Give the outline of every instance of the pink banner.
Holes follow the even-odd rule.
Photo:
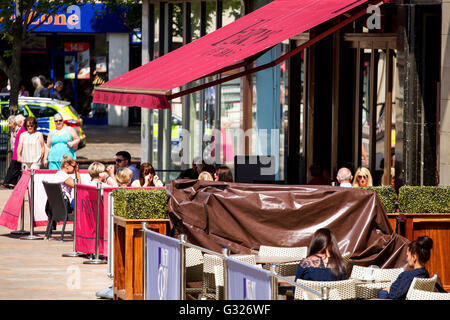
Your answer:
[[[16,230],[17,228],[23,202],[28,186],[31,176],[29,171],[25,171],[19,181],[15,187],[4,208],[0,217],[0,225],[4,226],[12,230]]]
[[[81,185],[77,185],[77,194],[76,239],[76,251],[84,253],[95,253],[96,241],[97,202],[97,188],[93,186],[79,184]],[[108,215],[104,208],[105,199],[100,205],[100,215],[99,238],[99,254],[106,256],[107,254],[108,228]]]

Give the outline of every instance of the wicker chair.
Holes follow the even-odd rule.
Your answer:
[[[215,299],[217,300],[223,298],[223,291],[219,293],[217,289],[216,278],[216,272],[218,276],[222,273],[221,284],[223,289],[223,261],[221,257],[214,255],[208,254],[204,254],[203,259],[203,278],[202,293],[202,297],[210,299]],[[256,266],[256,255],[233,255],[233,258]],[[214,268],[219,265],[222,269]],[[220,282],[220,276],[219,279]]]
[[[259,249],[258,256],[271,256],[288,257],[292,257],[298,259],[299,261],[307,256],[307,247],[277,247],[261,245]],[[290,263],[286,263],[277,265],[277,273],[283,276],[295,276],[298,262],[292,262]],[[269,269],[269,265],[263,265],[263,268]]]
[[[186,282],[203,282],[203,255],[201,250],[194,248],[186,248],[186,253],[185,257],[186,261]],[[202,286],[197,287],[186,288],[186,293],[191,294],[200,294],[203,290]]]
[[[450,300],[450,293],[433,292],[422,290],[414,289],[413,288],[409,294],[409,296],[408,300]]]
[[[433,277],[429,278],[414,278],[411,284],[406,297],[406,300],[414,300],[411,297],[413,290],[420,290],[424,291],[433,292],[435,288],[435,285],[437,281],[437,274],[434,274]]]
[[[329,288],[329,300],[347,300],[356,299],[356,280],[352,279],[336,281],[311,281],[307,280],[297,279],[297,283],[316,291],[321,292],[321,288],[325,286]],[[294,293],[294,299],[299,300],[320,300],[320,297],[301,288],[296,286]]]
[[[399,275],[404,271],[404,268],[387,268],[385,269],[366,267],[354,265],[350,277],[351,279],[362,280],[372,280],[376,282],[379,281],[388,281],[392,282],[396,280]]]

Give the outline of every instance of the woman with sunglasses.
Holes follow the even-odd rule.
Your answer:
[[[23,170],[34,169],[39,169],[43,158],[45,153],[45,148],[44,139],[42,133],[36,131],[37,129],[37,122],[36,118],[32,117],[28,117],[25,121],[25,125],[26,131],[21,134],[19,139],[19,143],[17,151],[17,161],[21,162]]]
[[[353,181],[353,187],[366,187],[373,186],[373,180],[369,170],[368,169],[364,167],[360,167],[356,172],[355,177]]]
[[[76,160],[75,148],[80,141],[78,135],[74,129],[70,127],[64,125],[62,114],[58,113],[54,115],[54,120],[56,128],[51,131],[47,139],[47,144],[46,153],[44,159],[44,166],[50,169],[61,169],[61,161],[64,155],[66,155]]]
[[[143,163],[140,165],[139,174],[139,179],[134,180],[131,185],[133,187],[147,187],[151,186],[162,187],[164,183],[162,183],[157,175],[155,175],[155,171],[152,165],[148,163]]]

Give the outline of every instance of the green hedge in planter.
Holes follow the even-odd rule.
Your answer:
[[[399,190],[399,212],[404,213],[450,213],[450,187],[446,186],[402,186]]]
[[[383,205],[386,212],[387,213],[392,213],[396,212],[397,205],[396,202],[396,198],[397,198],[395,190],[390,186],[373,186],[371,187],[367,187],[361,188],[373,191],[378,194],[378,196]]]
[[[113,191],[114,203],[114,215],[128,219],[165,219],[168,217],[167,212],[169,196],[167,194],[165,188],[157,188],[153,189],[117,189]]]

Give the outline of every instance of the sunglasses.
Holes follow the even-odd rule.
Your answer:
[[[33,125],[26,125],[27,128],[31,127],[32,128],[36,127]]]
[[[360,179],[364,179],[362,178],[366,179],[369,178],[367,176],[363,176],[359,175],[358,178]]]
[[[117,163],[120,163],[124,161],[124,159],[115,159],[116,164]]]
[[[62,119],[60,120],[54,120],[55,123],[59,123],[64,121]]]

